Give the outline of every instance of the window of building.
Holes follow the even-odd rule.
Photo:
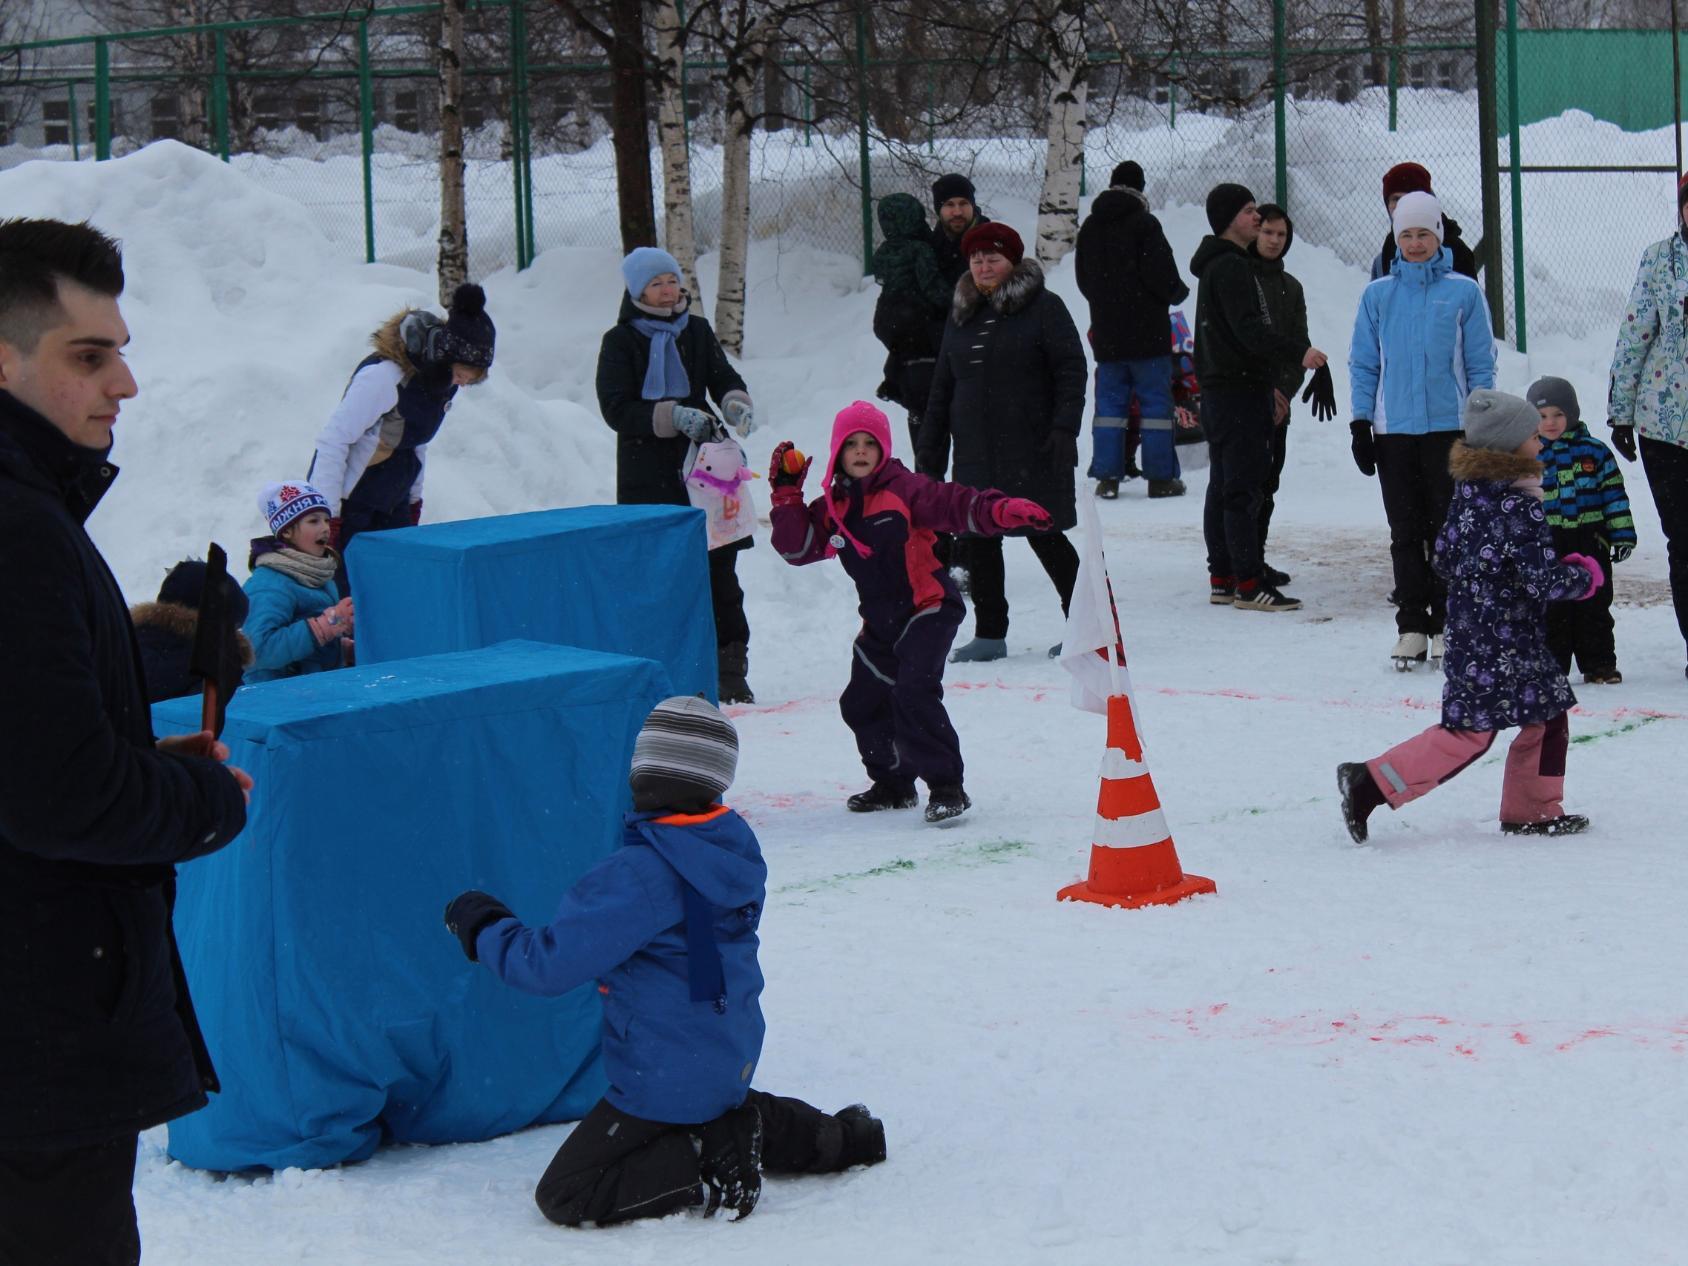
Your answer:
[[[392,124],[398,129],[411,132],[419,132],[419,94],[414,90],[395,92],[392,98]]]
[[[1353,101],[1356,95],[1354,66],[1345,63],[1337,68],[1334,79],[1334,95],[1336,100],[1341,103],[1347,103]]]
[[[166,139],[182,139],[180,98],[174,94],[163,94],[153,98],[150,104],[151,136],[153,140]]]
[[[263,130],[276,130],[286,125],[285,105],[282,95],[278,92],[265,92],[257,95],[253,102],[253,122],[256,127]]]
[[[48,100],[43,103],[44,143],[48,145],[69,145],[71,141],[70,121],[71,117],[69,100]]]
[[[11,144],[10,116],[8,103],[0,100],[0,145]]]
[[[322,100],[319,94],[312,93],[301,93],[295,97],[295,122],[299,130],[318,139],[322,138]]]
[[[1418,62],[1411,65],[1410,69],[1409,84],[1413,89],[1425,89],[1429,87],[1429,79],[1428,70],[1424,63]]]
[[[1437,87],[1453,91],[1456,87],[1456,76],[1455,63],[1450,60],[1445,60],[1438,63],[1437,70]]]

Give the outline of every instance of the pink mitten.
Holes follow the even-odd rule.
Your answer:
[[[1052,521],[1050,514],[1037,503],[1025,498],[1007,498],[994,506],[994,517],[998,526],[1005,530],[1029,527],[1039,529],[1048,528]]]
[[[1590,572],[1593,582],[1588,592],[1581,596],[1578,601],[1590,599],[1605,584],[1605,573],[1600,563],[1594,558],[1578,553],[1568,553],[1561,556],[1561,561],[1578,565]]]

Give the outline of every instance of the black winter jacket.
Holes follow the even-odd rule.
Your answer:
[[[1077,236],[1076,273],[1078,287],[1089,303],[1091,344],[1098,363],[1168,356],[1168,307],[1186,300],[1190,291],[1178,273],[1174,257],[1158,219],[1148,211],[1145,197],[1134,190],[1115,188],[1098,195]]]
[[[204,683],[189,670],[197,630],[198,610],[172,602],[154,602],[134,605],[130,613],[142,662],[144,683],[149,704],[201,693]],[[244,633],[237,631],[236,638],[240,651],[242,669],[251,668],[254,652]],[[246,601],[241,593],[241,610]]]
[[[668,417],[676,403],[710,412],[711,396],[719,407],[735,394],[748,400],[745,384],[730,364],[708,321],[693,311],[676,343],[691,389],[685,400],[645,400],[642,395],[652,342],[631,323],[645,314],[624,293],[618,323],[603,336],[597,368],[596,388],[603,419],[617,434],[617,503],[690,505],[681,474],[690,441],[675,429]]]
[[[1310,346],[1306,338],[1274,325],[1263,291],[1246,250],[1221,236],[1206,235],[1191,261],[1191,271],[1198,279],[1194,361],[1197,378],[1204,391],[1211,387],[1269,389],[1275,384],[1279,362],[1292,356],[1298,364]]]
[[[1303,287],[1297,278],[1286,270],[1284,260],[1293,244],[1293,229],[1291,227],[1283,254],[1277,260],[1264,260],[1251,246],[1249,258],[1257,276],[1272,324],[1306,346],[1310,345],[1306,304]],[[1299,356],[1285,356],[1275,361],[1273,386],[1290,398],[1292,405],[1306,375]]]
[[[979,489],[995,488],[1010,496],[1031,498],[1050,512],[1058,531],[1076,526],[1074,470],[1055,466],[1044,445],[1053,430],[1079,435],[1085,405],[1088,367],[1078,332],[1062,299],[1046,290],[1037,260],[1027,257],[987,301],[968,276],[958,283],[952,317],[946,328],[919,438],[922,468],[942,472],[953,443],[955,481]]]
[[[190,1001],[173,934],[174,864],[214,852],[245,826],[245,803],[233,776],[212,760],[166,755],[155,748],[134,635],[120,589],[82,525],[117,473],[102,453],[77,446],[37,413],[0,390],[0,588],[9,606],[0,626],[0,695],[6,711],[0,734],[0,1066],[0,1149],[69,1149],[122,1138],[201,1107],[217,1083]]]

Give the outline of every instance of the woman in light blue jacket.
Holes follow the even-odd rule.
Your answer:
[[[1444,229],[1440,206],[1433,195],[1414,191],[1398,201],[1393,218],[1398,250],[1389,276],[1372,282],[1363,293],[1349,353],[1353,417],[1351,424],[1353,456],[1362,474],[1378,476],[1390,530],[1399,637],[1391,656],[1403,672],[1428,659],[1435,665],[1441,660],[1446,599],[1445,585],[1429,565],[1434,542],[1444,522],[1453,488],[1447,457],[1460,434],[1462,409],[1470,390],[1494,386],[1495,350],[1486,302],[1476,282],[1454,271],[1453,254],[1441,243]]]

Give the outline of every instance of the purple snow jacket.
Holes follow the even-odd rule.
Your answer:
[[[911,471],[893,457],[891,431],[881,412],[865,410],[835,423],[826,471],[831,479],[829,491],[808,504],[776,503],[771,512],[773,548],[790,564],[800,566],[838,556],[859,591],[859,611],[867,627],[882,634],[895,634],[916,613],[948,600],[960,604],[960,595],[935,553],[935,532],[998,535],[995,507],[1007,499],[1001,492],[942,482]],[[833,473],[845,439],[859,431],[868,431],[880,445],[884,458],[872,473],[860,480]]]
[[[1456,484],[1446,521],[1436,542],[1434,566],[1448,586],[1442,725],[1449,729],[1485,732],[1543,722],[1568,711],[1577,701],[1547,644],[1545,612],[1550,602],[1585,598],[1592,588],[1590,573],[1582,567],[1560,561],[1552,542],[1541,499],[1515,482],[1524,478],[1540,486],[1543,468],[1539,461],[1454,443],[1449,465]]]

